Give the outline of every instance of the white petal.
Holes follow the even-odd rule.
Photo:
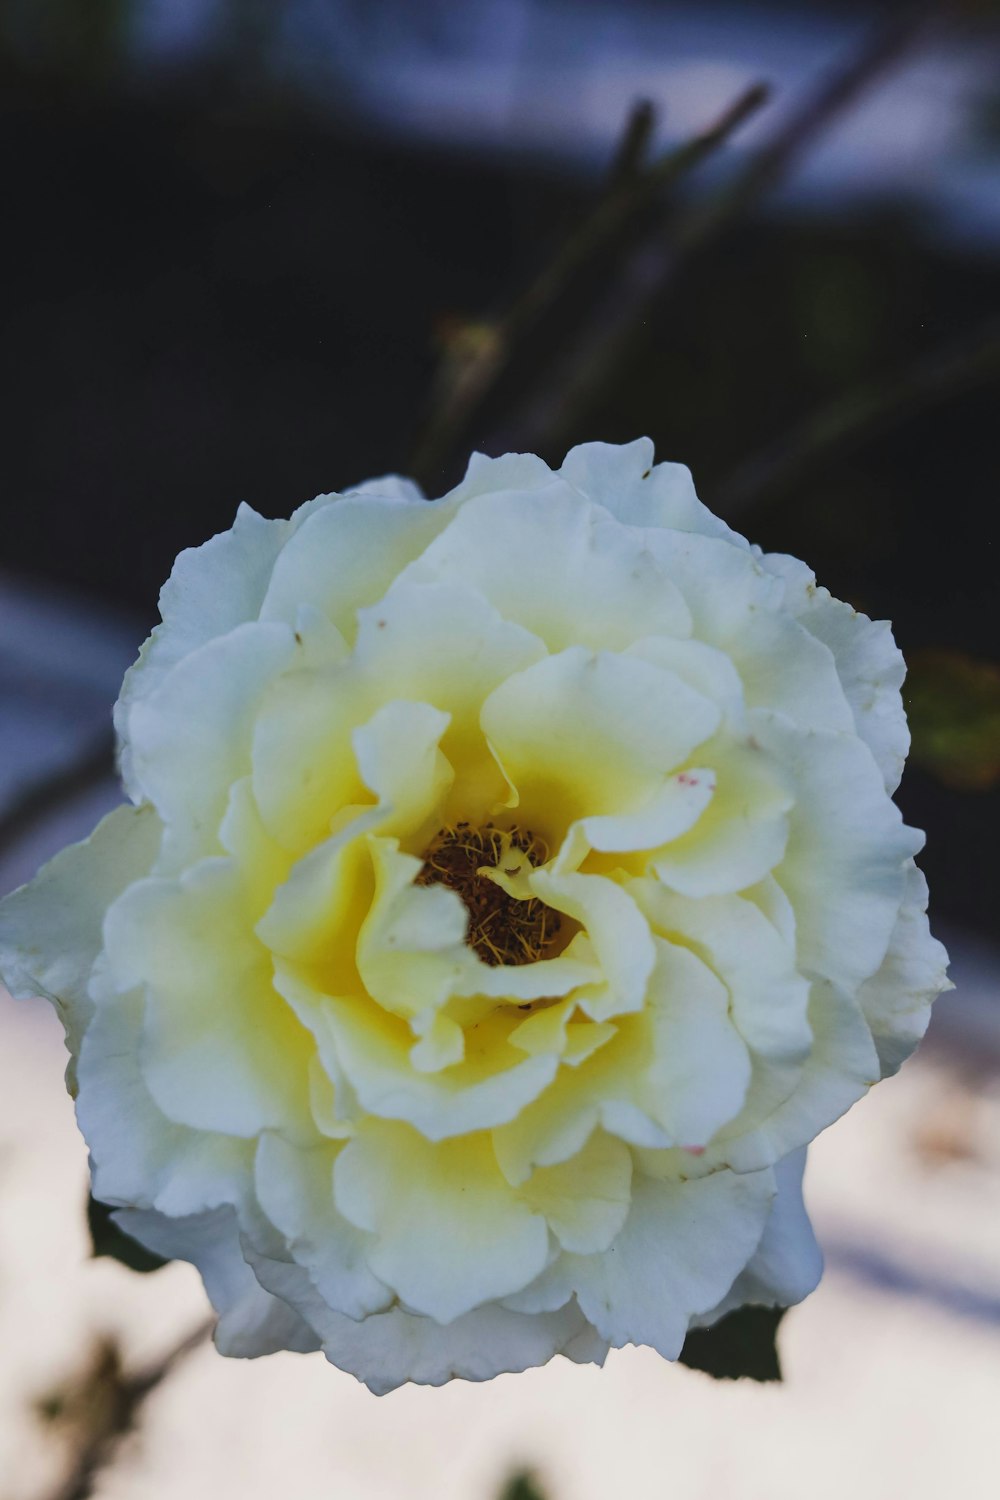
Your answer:
[[[883,1077],[895,1073],[923,1036],[930,1018],[930,1006],[939,993],[952,987],[947,978],[948,955],[942,944],[931,936],[926,916],[927,886],[921,871],[912,863],[907,867],[905,894],[884,961],[879,969],[861,988],[858,996],[861,1008],[872,1031]]]
[[[722,1125],[739,1114],[749,1085],[751,1068],[747,1047],[729,1016],[730,995],[721,980],[691,951],[656,938],[657,962],[649,986],[650,1023],[652,1030],[652,1055],[647,1077],[642,1082],[642,1101],[653,1117],[661,1123],[678,1146],[703,1146]]]
[[[354,1374],[378,1396],[409,1382],[437,1387],[454,1378],[484,1382],[503,1372],[516,1372],[544,1364],[560,1351],[579,1362],[602,1362],[607,1347],[599,1342],[575,1303],[571,1303],[547,1315],[523,1316],[494,1304],[473,1310],[443,1326],[427,1317],[416,1316],[397,1308],[357,1323],[345,1318],[337,1319],[324,1344],[324,1353],[333,1364]]]
[[[95,1194],[102,1202],[155,1209],[167,1216],[184,1216],[242,1202],[252,1185],[253,1148],[249,1142],[228,1135],[187,1128],[168,1119],[153,1101],[139,1067],[143,1012],[141,993],[117,995],[106,982],[95,985],[98,1004],[82,1043],[79,1061],[78,1123],[90,1149]]]
[[[410,503],[424,502],[425,498],[421,488],[410,478],[392,473],[372,478],[347,488],[343,493],[350,496],[369,495]]]
[[[629,1211],[632,1156],[625,1144],[598,1129],[580,1152],[564,1163],[536,1170],[520,1190],[520,1196],[529,1207],[542,1214],[564,1249],[588,1255],[605,1250],[621,1229]]]
[[[741,678],[748,708],[759,707],[781,713],[802,728],[854,733],[854,719],[843,688],[832,651],[800,623],[784,613],[757,610],[730,646],[730,656]]]
[[[129,884],[147,874],[158,849],[162,826],[150,806],[117,808],[103,819],[87,840],[67,847],[44,866],[31,882],[8,896],[0,906],[0,972],[10,993],[17,998],[45,997],[54,1004],[65,1028],[71,1076],[82,1035],[93,1009],[87,985],[102,942],[102,925],[106,909]]]
[[[436,1073],[422,1072],[413,1066],[414,1033],[406,1023],[374,1006],[371,1000],[342,997],[319,1001],[279,962],[276,983],[290,997],[305,993],[300,1013],[316,1030],[325,1065],[338,1091],[345,1083],[366,1112],[388,1120],[409,1122],[431,1140],[445,1140],[510,1121],[542,1093],[557,1071],[558,1059],[550,1055],[527,1057],[509,1043],[510,1022],[502,1015],[481,1022],[475,1033],[476,1048],[466,1045],[464,1059]]]
[[[784,856],[788,835],[788,812],[793,802],[792,788],[779,760],[766,754],[753,737],[732,737],[724,733],[699,748],[698,757],[712,772],[712,795],[700,817],[689,830],[664,845],[650,860],[651,868],[665,884],[682,895],[694,898],[721,896],[743,890],[765,879]]]
[[[812,571],[798,560],[781,554],[763,555],[761,564],[786,582],[786,605],[806,628],[833,652],[842,686],[852,710],[858,735],[868,744],[884,776],[887,792],[896,791],[910,742],[900,691],[905,675],[905,664],[887,621],[873,621],[816,585]]]
[[[256,1187],[260,1205],[281,1236],[288,1253],[308,1271],[311,1282],[331,1309],[357,1320],[388,1308],[394,1295],[372,1273],[365,1259],[371,1238],[348,1222],[337,1210],[333,1196],[333,1166],[340,1147],[327,1144],[304,1150],[269,1132],[261,1136],[256,1157]]]
[[[545,655],[544,643],[520,626],[506,620],[478,593],[453,580],[438,584],[398,583],[377,605],[360,612],[354,665],[373,702],[391,699],[418,700],[443,712],[448,723],[441,742],[442,750],[462,778],[456,796],[459,817],[476,822],[487,817],[506,789],[485,743],[478,719],[485,696],[512,674]],[[404,730],[397,739],[401,758],[410,753],[409,735]]]
[[[882,778],[867,746],[853,736],[796,730],[787,720],[757,712],[753,716],[755,735],[781,762],[795,785],[795,804],[789,814],[790,832],[785,858],[774,873],[790,897],[796,913],[799,960],[805,970],[825,976],[850,993],[874,973],[883,961],[903,896],[905,867],[923,843],[922,835],[904,826],[899,811],[886,794]]]
[[[341,497],[308,517],[283,549],[277,561],[260,612],[262,620],[294,622],[299,608],[306,603],[328,617],[350,642],[354,639],[356,610],[380,599],[401,569],[420,554],[453,513],[448,503],[427,503],[366,493]]]
[[[169,1259],[184,1259],[194,1264],[204,1280],[206,1291],[219,1317],[214,1340],[220,1352],[233,1357],[254,1357],[283,1350],[308,1353],[319,1348],[319,1338],[292,1307],[264,1290],[240,1252],[236,1216],[230,1208],[184,1218],[169,1218],[154,1211],[123,1209],[112,1215],[121,1228],[149,1249]]]
[[[122,990],[146,986],[146,1012],[141,1057],[142,1073],[157,1104],[173,1121],[199,1128],[249,1137],[268,1125],[302,1129],[306,1120],[308,1037],[273,986],[271,957],[252,932],[256,913],[248,904],[241,876],[230,860],[214,858],[194,866],[178,881],[148,879],[133,884],[109,910],[105,923],[105,943],[115,983]]]
[[[369,1119],[338,1156],[334,1170],[336,1205],[355,1225],[376,1235],[368,1260],[374,1272],[412,1309],[446,1323],[531,1281],[545,1264],[549,1248],[545,1220],[519,1201],[497,1169],[487,1136],[472,1136],[435,1144],[404,1126]]]
[[[251,761],[254,797],[267,830],[284,848],[297,855],[307,852],[330,833],[332,821],[345,808],[368,800],[352,746],[352,731],[369,716],[370,708],[362,699],[356,677],[346,663],[322,668],[301,668],[283,673],[269,688],[257,710],[252,733]]]
[[[582,444],[570,450],[560,471],[561,476],[590,499],[599,502],[621,521],[640,527],[660,527],[723,537],[745,548],[747,543],[698,500],[690,472],[684,465],[666,462],[654,466],[654,445],[649,438],[641,438],[627,444],[618,445],[596,442]]]
[[[641,881],[631,887],[657,931],[667,937],[693,947],[722,979],[730,993],[732,1018],[741,1036],[754,1051],[772,1060],[799,1063],[808,1055],[812,1038],[806,1015],[810,987],[796,969],[795,955],[755,904],[735,895],[694,900],[671,893],[651,881]]]
[[[870,1032],[855,999],[827,981],[818,979],[812,983],[808,1014],[814,1041],[793,1089],[782,1086],[774,1069],[755,1071],[744,1115],[721,1133],[714,1149],[720,1158],[742,1172],[768,1165],[812,1140],[857,1102],[877,1079],[878,1063]],[[779,1102],[774,1102],[776,1079]]]
[[[585,1257],[564,1254],[548,1274],[555,1283],[561,1275],[576,1294],[584,1315],[613,1347],[635,1344],[650,1344],[668,1359],[677,1358],[692,1319],[719,1304],[760,1243],[776,1188],[771,1171],[741,1176],[724,1171],[685,1181],[656,1180],[639,1174],[633,1178],[632,1208],[624,1228],[605,1254]]]
[[[719,726],[720,710],[673,673],[637,659],[574,647],[512,675],[484,701],[481,717],[483,729],[518,798],[519,819],[561,838],[571,822],[587,815],[628,813],[640,809],[661,790],[669,772],[680,765]]]
[[[531,454],[511,453],[493,458],[479,452],[472,452],[463,479],[445,498],[449,501],[463,503],[477,496],[494,492],[536,490],[550,485],[554,477],[553,472],[543,460]]]
[[[233,527],[198,547],[180,552],[159,599],[162,621],[143,645],[139,658],[126,675],[115,710],[115,726],[119,736],[122,773],[130,795],[137,801],[142,794],[134,779],[129,743],[129,716],[134,703],[151,692],[175,664],[200,647],[257,618],[275,562],[296,521],[266,520],[245,505],[240,505]]]
[[[553,652],[575,645],[618,651],[644,635],[658,634],[689,635],[691,617],[667,569],[659,565],[646,542],[650,535],[619,523],[601,507],[591,505],[567,485],[557,481],[542,489],[484,494],[465,502],[449,525],[405,576],[418,581],[459,579],[485,596],[504,615],[541,638]]]
[[[822,1273],[823,1259],[805,1209],[802,1193],[802,1180],[807,1153],[802,1149],[791,1154],[774,1167],[777,1191],[760,1244],[728,1294],[716,1308],[695,1321],[700,1326],[709,1326],[730,1311],[747,1304],[783,1307],[795,1306],[815,1289]]]
[[[172,870],[180,869],[200,855],[219,851],[218,833],[232,784],[250,771],[251,734],[264,687],[290,663],[295,651],[294,633],[287,626],[254,624],[245,625],[204,645],[176,665],[153,690],[135,703],[128,718],[133,774],[144,795],[153,803],[165,824],[164,852]]]
[[[581,923],[600,961],[604,982],[586,986],[578,992],[579,1007],[596,1022],[605,1021],[612,1016],[641,1009],[655,957],[653,945],[647,924],[630,894],[614,881],[600,876],[576,874],[558,875],[540,868],[530,876],[531,887],[546,904]]]

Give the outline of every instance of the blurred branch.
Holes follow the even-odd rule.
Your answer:
[[[825,405],[802,422],[791,434],[742,463],[714,489],[712,504],[728,519],[751,504],[783,495],[812,470],[828,463],[833,455],[849,451],[879,431],[1000,374],[1000,318],[972,335],[967,334],[885,378],[868,383]]]
[[[158,1388],[180,1362],[207,1340],[216,1325],[213,1317],[193,1330],[156,1363],[131,1376],[125,1374],[117,1342],[108,1339],[101,1343],[85,1376],[64,1391],[56,1392],[40,1404],[39,1411],[49,1422],[79,1427],[79,1439],[70,1472],[51,1500],[85,1500],[92,1495],[95,1479],[114,1457],[121,1440],[134,1429],[146,1399]]]
[[[610,172],[608,186],[611,191],[619,190],[633,181],[642,170],[646,162],[656,123],[656,111],[654,103],[647,99],[641,99],[632,106],[618,150]]]
[[[718,149],[768,98],[768,87],[758,83],[741,95],[709,129],[642,170],[634,169],[653,121],[640,105],[632,114],[617,159],[617,180],[573,235],[497,323],[477,326],[475,338],[457,340],[441,371],[427,424],[417,444],[409,470],[422,482],[431,482],[442,464],[446,463],[463,441],[472,422],[527,337],[589,266],[657,196]]]
[[[727,185],[707,199],[692,203],[668,229],[654,231],[635,248],[570,349],[563,352],[555,370],[547,370],[542,395],[532,399],[488,445],[494,452],[516,446],[542,452],[560,450],[606,389],[616,381],[649,334],[651,309],[676,282],[679,273],[695,255],[719,238],[766,194],[785,178],[822,133],[912,46],[939,5],[922,3],[893,14],[877,26],[845,66],[824,78]]]
[[[101,734],[72,761],[51,774],[32,783],[0,816],[0,855],[10,849],[47,816],[78,795],[93,788],[106,778],[114,775],[114,737],[110,732]]]

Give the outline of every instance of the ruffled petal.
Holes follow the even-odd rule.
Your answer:
[[[808,631],[829,648],[835,660],[840,681],[852,711],[856,732],[871,749],[891,795],[898,787],[910,741],[900,690],[905,676],[905,664],[887,621],[873,621],[816,584],[814,574],[804,563],[782,554],[764,554],[761,564],[786,581],[785,605]]]
[[[926,915],[928,892],[923,873],[912,862],[906,867],[904,897],[882,966],[859,990],[859,1004],[874,1037],[882,1078],[895,1073],[919,1042],[928,1026],[932,1001],[942,992],[953,987],[947,977],[948,955],[942,944],[931,936]]]
[[[178,1124],[247,1137],[266,1127],[305,1128],[309,1038],[273,986],[271,957],[252,931],[257,913],[249,906],[241,874],[229,859],[210,859],[197,864],[176,880],[145,879],[130,886],[109,910],[105,924],[105,943],[113,982],[122,992],[143,985],[147,1003],[139,1061],[149,1090],[164,1113]]]
[[[134,775],[130,743],[130,716],[133,705],[155,689],[174,665],[204,645],[257,618],[275,562],[298,520],[265,520],[246,505],[240,505],[233,527],[198,547],[181,551],[159,596],[161,622],[143,645],[138,660],[126,674],[114,713],[122,775],[129,794],[137,802],[143,795]]]
[[[164,1258],[187,1260],[197,1267],[219,1320],[214,1337],[219,1353],[235,1357],[250,1358],[285,1350],[310,1353],[321,1347],[317,1334],[288,1303],[265,1291],[240,1251],[238,1219],[231,1208],[183,1218],[168,1217],[150,1210],[120,1209],[112,1216],[122,1229],[150,1250]]]
[[[690,635],[690,614],[667,568],[660,565],[647,543],[649,535],[619,523],[601,507],[590,504],[566,484],[557,481],[542,489],[526,492],[513,489],[469,499],[403,579],[459,581],[485,596],[502,614],[541,638],[552,652],[579,644],[594,649],[620,650],[642,636],[659,633]]]
[[[309,1279],[328,1307],[350,1318],[361,1319],[390,1307],[395,1294],[373,1275],[366,1260],[371,1237],[346,1220],[336,1207],[333,1194],[333,1169],[340,1146],[325,1144],[307,1149],[299,1148],[269,1131],[261,1136],[256,1155],[255,1182],[259,1204],[278,1231],[288,1254],[308,1272]]]
[[[632,1206],[624,1228],[605,1254],[589,1256],[562,1255],[536,1283],[536,1298],[544,1304],[548,1297],[574,1292],[585,1316],[613,1348],[630,1344],[651,1345],[667,1359],[677,1358],[692,1320],[718,1305],[760,1244],[776,1189],[772,1171],[743,1175],[722,1171],[684,1181],[658,1180],[640,1173],[633,1177]]]
[[[107,907],[133,882],[147,874],[159,848],[162,826],[153,809],[121,807],[108,814],[86,840],[67,847],[46,864],[30,883],[8,896],[0,907],[0,975],[14,998],[45,997],[53,1003],[63,1024],[70,1058],[66,1080],[75,1093],[74,1072],[83,1032],[94,1010],[87,986],[102,944],[102,925]]]
[[[796,801],[789,813],[790,835],[785,857],[775,874],[784,888],[792,894],[796,913],[799,960],[805,970],[827,978],[851,993],[882,964],[902,901],[906,867],[923,842],[923,836],[903,824],[901,814],[884,790],[883,779],[868,748],[854,736],[797,730],[786,720],[759,712],[753,715],[755,735],[781,763],[793,781]]]
[[[720,710],[673,673],[637,659],[574,647],[512,675],[483,702],[481,725],[516,796],[519,819],[550,834],[555,842],[575,820],[589,815],[626,813],[640,809],[660,792],[669,772],[681,764],[719,726]]]
[[[134,704],[129,717],[129,737],[134,778],[143,795],[153,803],[165,825],[160,869],[175,872],[202,855],[219,852],[218,833],[233,783],[249,773],[252,734],[264,687],[289,665],[297,648],[293,631],[282,625],[242,625],[226,636],[212,640],[178,663],[153,690]]]
[[[281,551],[260,609],[260,619],[294,624],[300,607],[308,604],[334,623],[349,642],[354,641],[357,610],[380,599],[401,569],[419,555],[455,512],[447,501],[430,504],[408,496],[402,499],[369,492],[340,497],[307,517]]]
[[[368,1119],[338,1156],[333,1173],[336,1205],[351,1222],[376,1236],[367,1258],[374,1273],[394,1288],[407,1307],[444,1324],[533,1280],[548,1258],[548,1233],[544,1218],[518,1199],[498,1171],[488,1136],[474,1135],[435,1144],[405,1126]]]
[[[709,1326],[731,1311],[747,1304],[788,1307],[798,1304],[818,1286],[823,1267],[823,1259],[805,1209],[802,1192],[802,1181],[807,1152],[803,1149],[791,1154],[774,1167],[777,1191],[759,1246],[727,1295],[715,1309],[695,1321],[700,1326]]]
[[[596,442],[582,444],[570,450],[559,472],[562,477],[588,498],[601,504],[621,521],[636,527],[659,527],[720,537],[746,549],[746,541],[711,512],[697,497],[690,470],[682,464],[666,462],[654,466],[654,444],[649,438],[641,438],[627,444],[619,445]]]
[[[588,1324],[574,1301],[547,1315],[524,1316],[494,1304],[475,1309],[444,1325],[397,1308],[358,1323],[342,1317],[334,1320],[323,1346],[328,1361],[353,1374],[378,1396],[408,1383],[438,1387],[455,1378],[476,1381],[490,1380],[500,1373],[517,1372],[545,1364],[554,1354],[562,1352],[577,1362],[603,1362],[607,1349]]]

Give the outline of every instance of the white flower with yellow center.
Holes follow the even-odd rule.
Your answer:
[[[556,474],[533,456],[474,457],[459,488],[434,503],[395,477],[315,500],[281,522],[241,509],[233,529],[179,558],[161,599],[162,619],[126,679],[115,716],[130,799],[5,903],[0,918],[2,969],[14,993],[50,996],[65,1022],[80,1125],[91,1149],[95,1190],[127,1232],[162,1255],[194,1262],[219,1313],[218,1348],[235,1355],[318,1348],[377,1390],[522,1369],[561,1353],[586,1362],[631,1342],[677,1357],[688,1331],[745,1302],[788,1306],[814,1287],[820,1266],[800,1190],[805,1145],[913,1050],[944,980],[945,952],[928,934],[919,844],[891,801],[907,747],[900,657],[888,630],[831,598],[794,559],[761,555],[701,506],[683,466],[654,463],[651,442],[577,447]]]

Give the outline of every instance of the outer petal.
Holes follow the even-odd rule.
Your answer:
[[[800,1302],[816,1288],[822,1272],[823,1259],[805,1209],[802,1193],[802,1180],[807,1153],[803,1149],[792,1153],[774,1168],[777,1190],[760,1244],[728,1294],[716,1308],[696,1320],[698,1326],[709,1326],[729,1312],[746,1304],[789,1307]]]
[[[333,1167],[340,1147],[328,1143],[309,1149],[298,1148],[270,1132],[261,1137],[256,1158],[256,1185],[260,1205],[277,1230],[288,1253],[309,1273],[310,1280],[330,1309],[356,1320],[389,1308],[395,1295],[371,1273],[365,1258],[372,1238],[347,1221],[336,1209],[333,1196]]]
[[[34,880],[6,898],[0,907],[0,972],[11,994],[18,998],[45,997],[55,1005],[65,1029],[72,1075],[82,1036],[94,1007],[87,991],[90,975],[101,947],[103,918],[108,907],[131,882],[147,874],[158,850],[162,827],[151,807],[119,807],[105,817],[88,839],[65,849],[41,869]]]
[[[714,1149],[719,1158],[741,1171],[763,1167],[806,1144],[859,1100],[877,1079],[878,1064],[871,1035],[854,997],[822,979],[813,982],[807,1017],[813,1033],[812,1046],[800,1069],[793,1089],[781,1088],[776,1104],[773,1077],[763,1071],[753,1079],[744,1115],[721,1133]]]
[[[661,566],[647,542],[649,535],[615,521],[602,507],[591,505],[567,485],[558,480],[542,490],[490,493],[468,500],[405,577],[425,581],[458,579],[482,593],[501,613],[541,638],[553,652],[574,645],[618,651],[644,635],[660,633],[684,636],[690,634],[690,615],[667,567]]]
[[[200,855],[219,852],[218,832],[227,805],[230,787],[250,771],[251,735],[265,685],[289,665],[297,648],[292,630],[282,625],[254,624],[243,625],[226,636],[214,639],[176,665],[155,688],[133,705],[128,722],[134,779],[144,794],[154,805],[165,823],[164,852],[171,870],[181,869]]]
[[[110,909],[105,924],[105,941],[114,982],[121,991],[145,985],[147,998],[141,1065],[146,1082],[161,1109],[178,1123],[247,1137],[270,1125],[301,1130],[306,1117],[308,1037],[273,986],[270,956],[252,933],[256,912],[250,907],[241,875],[229,859],[213,859],[197,864],[178,881],[146,880],[133,884]]]
[[[795,804],[789,815],[791,832],[785,858],[775,874],[792,901],[796,913],[799,959],[806,972],[817,972],[852,993],[883,961],[903,896],[905,868],[924,840],[922,835],[904,825],[898,809],[886,794],[881,776],[868,748],[853,736],[797,731],[784,719],[759,713],[753,715],[754,733],[784,766],[795,782]]]
[[[939,993],[952,987],[947,977],[948,955],[942,944],[931,936],[926,916],[927,886],[922,872],[912,863],[907,867],[904,898],[883,965],[859,991],[859,1003],[873,1034],[883,1077],[895,1073],[923,1036],[930,1018],[930,1006]]]
[[[169,1218],[153,1211],[124,1209],[113,1215],[121,1228],[153,1252],[169,1259],[184,1259],[194,1264],[203,1278],[207,1293],[220,1317],[214,1340],[221,1354],[238,1357],[254,1357],[283,1350],[308,1353],[319,1348],[319,1338],[291,1306],[264,1290],[240,1252],[236,1215],[230,1208],[184,1218]]]
[[[590,499],[598,502],[623,522],[638,527],[658,527],[722,537],[745,549],[748,543],[698,500],[690,471],[684,465],[667,462],[654,466],[654,444],[649,438],[641,438],[627,444],[616,445],[599,442],[582,444],[570,450],[560,471],[562,477]]]
[[[429,504],[418,500],[391,498],[372,493],[357,493],[340,498],[309,515],[280,553],[260,613],[263,620],[294,622],[302,605],[311,606],[330,619],[350,642],[354,639],[356,610],[381,598],[402,568],[419,555],[446,523],[455,509],[447,502]]]
[[[98,1006],[84,1036],[79,1061],[80,1088],[77,1103],[78,1122],[90,1149],[95,1195],[105,1203],[154,1209],[167,1216],[187,1216],[243,1202],[252,1185],[253,1147],[247,1140],[179,1125],[166,1117],[151,1097],[139,1067],[144,1005],[139,991],[118,996],[102,976],[94,988]]]
[[[692,1320],[718,1305],[759,1245],[776,1191],[772,1171],[740,1176],[724,1171],[685,1181],[658,1180],[638,1173],[633,1179],[632,1207],[625,1227],[605,1254],[585,1257],[563,1254],[530,1290],[543,1310],[549,1300],[573,1290],[586,1317],[613,1348],[631,1344],[650,1344],[669,1360],[677,1358]]]
[[[868,745],[882,771],[888,792],[893,793],[898,786],[909,745],[909,735],[900,692],[906,668],[887,621],[874,621],[831,596],[828,590],[817,586],[811,569],[796,559],[780,554],[767,554],[760,558],[763,566],[786,581],[785,605],[807,629],[832,651],[842,685],[854,717],[857,733]]]
[[[328,1360],[358,1377],[376,1394],[384,1394],[408,1382],[439,1387],[454,1378],[484,1382],[503,1372],[515,1372],[543,1365],[556,1353],[563,1352],[579,1362],[602,1362],[607,1348],[595,1335],[575,1302],[570,1302],[553,1313],[525,1316],[494,1304],[473,1310],[443,1326],[426,1317],[414,1316],[398,1308],[356,1323],[342,1317],[331,1321],[323,1347]]]
[[[161,592],[159,601],[162,620],[142,647],[139,658],[126,675],[116,707],[114,721],[119,736],[121,768],[128,792],[137,802],[142,794],[134,778],[129,740],[129,719],[132,706],[156,687],[174,665],[195,650],[258,616],[275,561],[298,520],[265,520],[246,505],[240,505],[233,527],[198,547],[181,552]]]

